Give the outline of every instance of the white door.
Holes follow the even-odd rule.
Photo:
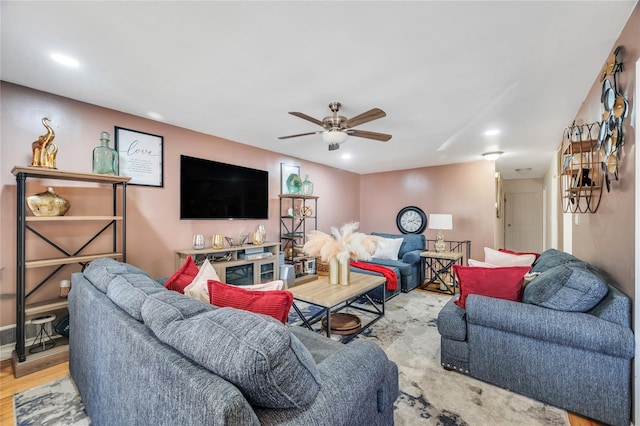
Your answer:
[[[505,197],[505,248],[510,250],[532,252],[542,252],[542,238],[543,234],[542,225],[542,210],[541,194],[538,192],[528,192],[516,193],[506,192]]]

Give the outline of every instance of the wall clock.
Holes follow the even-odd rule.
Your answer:
[[[407,206],[400,210],[396,218],[396,224],[399,230],[404,234],[419,234],[423,232],[427,225],[427,217],[423,210],[414,206]]]

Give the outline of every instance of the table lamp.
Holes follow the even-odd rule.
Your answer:
[[[453,229],[452,224],[452,214],[429,214],[429,229],[437,229],[438,231],[437,237],[435,245],[435,249],[437,253],[441,253],[445,251],[446,243],[445,243],[443,230],[449,230]]]

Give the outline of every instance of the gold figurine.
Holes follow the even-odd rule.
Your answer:
[[[55,160],[58,149],[57,145],[52,142],[55,137],[55,134],[52,128],[46,123],[52,121],[48,118],[44,116],[42,123],[47,130],[47,133],[38,137],[38,140],[32,143],[33,157],[31,166],[55,169],[56,167]]]

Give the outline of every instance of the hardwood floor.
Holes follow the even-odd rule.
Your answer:
[[[46,383],[69,374],[68,361],[40,371],[15,379],[11,362],[12,361],[8,360],[0,362],[0,425],[10,425],[14,423],[13,406],[13,396],[14,394]],[[570,426],[604,426],[603,424],[569,413]]]

